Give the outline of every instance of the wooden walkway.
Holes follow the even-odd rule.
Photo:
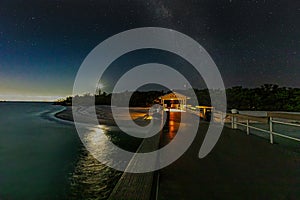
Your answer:
[[[143,199],[147,200],[154,199],[164,200],[219,199],[300,199],[300,154],[287,149],[276,144],[270,144],[268,140],[252,135],[247,135],[246,133],[236,129],[235,130],[225,127],[218,142],[211,153],[203,159],[198,158],[199,150],[209,125],[209,123],[201,122],[196,138],[190,148],[177,161],[156,173],[134,174],[124,173],[109,199]],[[172,113],[168,119],[171,123],[165,126],[162,132],[160,140],[160,146],[166,145],[175,135],[180,124],[179,115],[185,115],[188,117],[199,117],[195,115],[187,113]],[[155,137],[150,140],[144,141],[144,145],[141,145],[139,152],[144,152],[153,151],[158,145],[159,137]],[[136,163],[132,162],[133,168]]]
[[[193,144],[183,156],[174,163],[160,171],[159,182],[158,199],[162,200],[177,199],[300,199],[300,154],[285,149],[278,145],[271,145],[268,140],[263,139],[253,135],[247,136],[246,133],[239,130],[233,130],[225,127],[217,144],[211,153],[205,159],[198,159],[199,150],[208,127],[208,123],[202,122],[200,126],[197,136]],[[161,141],[162,145],[170,140],[170,136],[166,133]],[[176,126],[176,122],[171,124]],[[189,113],[180,113],[184,115]],[[174,128],[169,129],[174,131]]]

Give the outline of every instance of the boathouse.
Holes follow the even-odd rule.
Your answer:
[[[172,92],[172,93],[167,94],[160,97],[159,96],[160,104],[166,109],[171,110],[171,109],[175,111],[184,111],[186,110],[187,100],[190,99],[190,98],[182,94],[180,94],[176,92]]]

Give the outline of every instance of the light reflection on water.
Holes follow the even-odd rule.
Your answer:
[[[164,129],[164,143],[167,144],[175,137],[180,125],[184,125],[180,123],[180,119],[181,113],[179,112],[169,112],[167,116],[166,126],[165,124]]]
[[[102,164],[91,155],[86,149],[83,145],[79,154],[80,155],[74,171],[71,176],[70,180],[71,184],[71,199],[106,199],[112,191],[113,187],[119,179],[122,173],[117,171]],[[110,151],[107,144],[109,138],[103,133],[105,133],[111,130],[109,127],[100,125],[102,126],[88,128],[89,129],[82,139],[90,150],[99,154],[109,155]]]
[[[54,114],[63,108],[49,103],[0,103],[0,199],[31,199],[29,200],[52,199],[60,200],[69,199],[106,199],[121,176],[121,173],[104,165],[99,162],[88,152],[79,139],[73,123],[55,119]],[[126,137],[116,126],[98,126],[89,128],[84,138],[89,146],[109,161],[112,150],[107,145],[108,141],[114,141],[130,151],[135,151],[140,144],[140,140],[136,140]],[[109,109],[104,106],[103,111],[104,115],[109,115]]]

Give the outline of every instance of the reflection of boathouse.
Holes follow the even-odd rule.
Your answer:
[[[173,92],[168,94],[167,94],[163,96],[159,97],[161,105],[166,109],[171,109],[180,111],[184,111],[186,110],[187,100],[190,98],[186,96],[178,93],[177,92]]]

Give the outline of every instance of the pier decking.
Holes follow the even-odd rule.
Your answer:
[[[225,127],[218,142],[210,154],[202,160],[198,158],[199,150],[207,130],[209,123],[205,122],[201,122],[199,128],[198,133],[193,143],[183,156],[167,167],[162,169],[158,172],[159,176],[158,180],[153,179],[152,184],[148,181],[147,186],[140,195],[144,199],[152,199],[156,196],[157,198],[162,200],[169,199],[298,199],[300,196],[300,153],[295,152],[275,144],[270,144],[269,140],[252,135],[248,135],[241,130]],[[165,145],[173,138],[180,123],[177,119],[179,115],[187,115],[187,117],[199,117],[187,112],[185,113],[173,113],[171,120],[175,120],[164,128],[160,142],[161,146]],[[126,179],[121,180],[125,184],[119,183],[118,185],[127,199],[131,199],[127,191],[133,192],[146,187],[138,181],[142,177],[141,174],[131,174],[129,184]],[[134,199],[139,199],[136,194]],[[141,184],[130,184],[137,182]],[[152,176],[148,179],[152,180]],[[152,193],[156,191],[156,195]],[[134,189],[131,187],[138,187]]]

